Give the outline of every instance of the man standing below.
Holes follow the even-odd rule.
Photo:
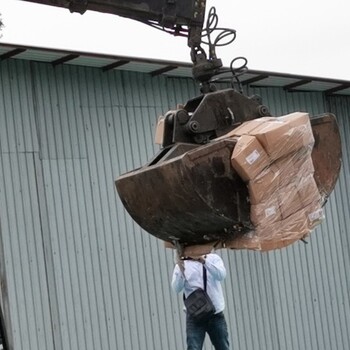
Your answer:
[[[194,320],[187,314],[186,319],[187,350],[201,350],[203,345],[206,333],[208,334],[212,343],[216,350],[229,350],[228,331],[226,321],[223,312],[225,305],[221,283],[226,277],[226,270],[221,257],[216,254],[213,253],[197,258],[189,258],[179,259],[173,271],[172,284],[173,290],[177,293],[184,292],[186,298],[194,291],[199,288],[204,289],[203,282],[203,265],[207,272],[207,283],[206,290],[215,308],[215,314],[207,320],[199,322]]]

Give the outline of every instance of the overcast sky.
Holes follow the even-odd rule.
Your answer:
[[[231,45],[217,49],[217,56],[222,59],[225,66],[229,66],[232,59],[237,56],[245,56],[248,60],[248,65],[250,69],[350,80],[350,70],[348,66],[350,61],[350,0],[291,0],[287,1],[275,0],[207,0],[207,13],[211,6],[215,6],[219,19],[219,26],[232,28],[237,31],[237,38]],[[185,62],[191,62],[186,38],[175,37],[138,22],[117,16],[88,11],[84,15],[72,14],[66,9],[30,3],[20,0],[1,0],[0,11],[4,25],[0,42],[25,45],[148,58],[155,58]]]

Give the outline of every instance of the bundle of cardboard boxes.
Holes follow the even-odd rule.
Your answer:
[[[237,142],[231,158],[231,165],[247,184],[251,205],[250,216],[254,229],[247,234],[236,237],[226,243],[226,247],[238,249],[270,250],[284,247],[308,235],[311,231],[323,218],[320,195],[314,177],[314,169],[311,154],[314,143],[314,139],[308,113],[297,112],[276,118],[270,117],[262,118],[246,122],[225,136],[235,138]]]
[[[237,141],[231,157],[231,165],[247,185],[251,207],[250,212],[250,217],[253,229],[247,233],[238,234],[224,242],[209,242],[205,244],[185,247],[184,254],[191,256],[200,255],[208,253],[214,248],[248,249],[266,251],[283,248],[308,235],[323,219],[322,200],[314,176],[314,168],[311,155],[314,144],[314,139],[308,113],[298,112],[279,117],[265,117],[245,122],[238,127],[219,139],[233,138]]]

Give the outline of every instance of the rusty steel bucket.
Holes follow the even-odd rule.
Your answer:
[[[246,186],[231,165],[230,158],[236,142],[232,139],[225,139],[204,145],[182,144],[176,144],[167,151],[156,156],[154,161],[138,169],[120,176],[115,182],[118,193],[126,209],[134,220],[147,232],[167,242],[178,242],[185,245],[203,244],[216,241],[223,241],[237,234],[242,234],[251,230],[249,194]],[[325,202],[332,191],[338,178],[341,166],[341,145],[339,131],[335,116],[330,113],[310,118],[315,141],[312,155],[315,171],[314,176],[320,192]]]
[[[231,236],[233,230],[240,230],[250,226],[248,194],[247,188],[240,178],[231,168],[230,159],[235,144],[234,140],[223,140],[202,146],[198,146],[183,154],[170,159],[160,160],[157,164],[144,167],[121,176],[116,181],[116,186],[120,197],[125,207],[133,219],[144,229],[151,234],[165,241],[178,241],[182,243],[193,244],[216,240]]]

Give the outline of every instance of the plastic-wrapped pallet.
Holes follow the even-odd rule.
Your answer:
[[[321,206],[321,198],[313,176],[314,170],[311,156],[314,140],[308,114],[304,113],[294,113],[281,117],[267,120],[261,124],[249,126],[250,122],[245,123],[234,131],[232,137],[237,137],[238,148],[233,152],[231,163],[233,167],[247,183],[251,205],[251,219],[254,229],[247,234],[235,237],[226,243],[226,247],[237,249],[272,250],[284,247],[308,235],[311,231],[323,218]],[[250,146],[254,144],[255,148]]]
[[[314,139],[308,113],[297,112],[280,117],[266,117],[246,122],[218,139],[232,138],[237,141],[231,157],[231,165],[246,184],[248,188],[251,207],[250,216],[253,228],[250,232],[243,234],[237,234],[229,240],[185,247],[185,255],[192,256],[205,254],[214,249],[226,248],[235,249],[247,249],[265,251],[283,248],[307,236],[324,218],[321,206],[321,197],[314,178],[314,168],[311,156],[314,144]]]

